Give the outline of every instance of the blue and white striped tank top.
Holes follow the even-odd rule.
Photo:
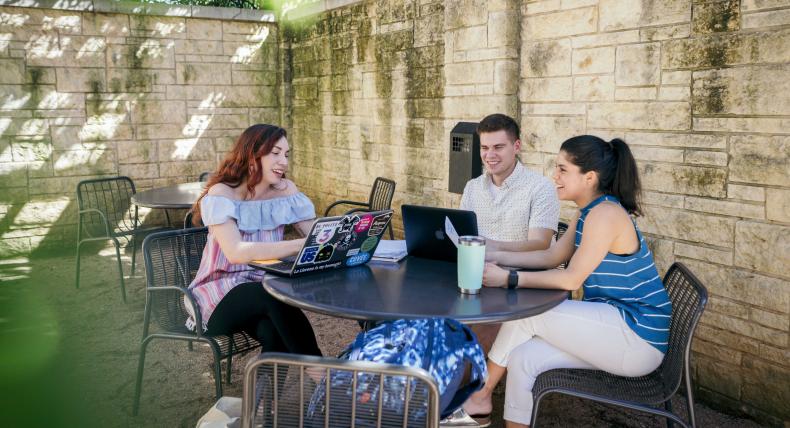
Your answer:
[[[636,224],[633,224],[639,241],[639,250],[633,254],[624,256],[608,253],[599,265],[583,283],[584,301],[603,302],[615,306],[625,321],[636,334],[665,354],[668,348],[669,326],[672,306],[656,268],[653,256]],[[610,201],[619,204],[619,199],[610,195],[603,195],[581,209],[581,215],[577,223],[575,241],[575,246],[579,248],[582,238],[585,218],[592,208],[604,201]]]

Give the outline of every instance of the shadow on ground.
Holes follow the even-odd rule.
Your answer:
[[[145,302],[143,264],[139,264],[135,276],[129,276],[131,253],[124,255],[128,303],[122,304],[112,247],[103,247],[83,258],[83,270],[80,290],[74,287],[74,255],[69,251],[33,260],[21,258],[0,260],[0,412],[0,425],[7,427],[25,426],[76,427],[194,427],[197,419],[215,402],[210,350],[200,344],[189,352],[186,343],[168,341],[152,342],[147,356],[140,413],[136,418],[131,415],[132,401]],[[549,398],[540,415],[541,424],[548,427],[587,426],[614,427],[642,427],[663,426],[663,422],[653,417],[570,398]],[[324,355],[336,355],[358,332],[357,322],[308,313]],[[733,427],[756,427],[755,422],[731,417],[697,404],[698,426]],[[234,358],[232,385],[225,385],[225,395],[241,396],[243,367],[252,354]],[[503,426],[501,414],[505,392],[500,386],[495,396],[495,427]],[[675,409],[685,409],[682,401],[675,399]]]

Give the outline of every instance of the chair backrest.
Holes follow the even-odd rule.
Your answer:
[[[202,173],[199,176],[199,181],[202,182],[207,182],[211,177],[213,173],[207,171]]]
[[[559,223],[558,221],[558,227],[556,235],[556,240],[559,241],[559,240],[564,234],[567,230],[568,228],[568,224],[564,222],[560,221]]]
[[[706,305],[708,296],[706,288],[686,266],[679,262],[675,262],[668,270],[663,281],[666,290],[672,303],[672,315],[670,323],[669,342],[668,350],[661,365],[658,370],[664,383],[666,393],[670,396],[676,392],[680,384],[685,366],[689,364],[691,343],[694,331]]]
[[[133,230],[135,226],[135,217],[131,209],[131,198],[136,192],[134,183],[129,177],[119,176],[107,178],[93,179],[80,181],[77,186],[78,205],[80,210],[91,209],[96,209],[103,212],[109,222],[111,229]],[[95,231],[103,233],[104,222],[100,215],[90,212],[81,215],[83,225],[90,234]]]
[[[206,244],[208,232],[206,228],[192,228],[154,233],[146,237],[143,244],[143,252],[146,269],[146,279],[148,291],[163,287],[177,287],[185,290],[195,277],[200,265],[201,258]],[[147,292],[147,303],[158,324],[162,329],[173,332],[189,332],[184,325],[189,315],[185,308],[183,298],[184,294],[176,289]]]
[[[391,204],[394,194],[396,183],[392,180],[380,177],[377,177],[374,182],[369,199],[369,209],[372,211],[382,210],[391,208]]]
[[[439,392],[435,382],[425,370],[402,366],[289,354],[264,353],[248,363],[245,372],[243,394],[242,427],[247,428],[256,426],[308,427],[363,426],[394,427],[420,427],[435,428],[439,426]],[[352,384],[336,382],[340,379],[352,379]],[[326,379],[331,379],[329,388],[322,387]],[[392,388],[391,385],[405,385],[405,388]]]

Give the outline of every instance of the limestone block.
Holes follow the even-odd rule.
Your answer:
[[[15,162],[30,162],[45,161],[49,160],[52,154],[52,144],[48,141],[45,140],[35,141],[15,140],[11,145],[10,149],[12,160]]]
[[[566,76],[571,74],[571,45],[569,39],[564,39],[543,41],[525,44],[521,56],[521,77],[529,77]]]
[[[269,86],[256,86],[234,85],[223,89],[221,93],[224,97],[223,106],[228,107],[273,107],[278,106],[277,93],[277,89]]]
[[[696,131],[717,131],[738,132],[751,133],[755,132],[760,133],[772,133],[777,134],[786,133],[790,124],[790,120],[783,118],[693,118],[693,129]]]
[[[783,186],[787,186],[787,178],[790,171],[790,137],[735,136],[731,138],[730,153],[730,181]]]
[[[119,166],[126,164],[143,163],[155,163],[159,161],[157,147],[154,141],[144,140],[128,140],[126,141],[118,141],[116,144],[117,149]]]
[[[538,78],[524,79],[522,82],[519,99],[523,102],[548,101],[572,101],[573,79],[570,77],[553,77],[551,78]]]
[[[586,105],[583,103],[535,103],[531,104],[522,104],[522,114],[530,116],[563,115],[584,115],[586,110]]]
[[[644,232],[687,241],[705,243],[722,247],[732,247],[735,219],[718,217],[699,213],[662,207],[648,206],[644,217],[639,218],[639,226]]]
[[[117,170],[116,163],[116,151],[105,148],[100,148],[90,149],[84,148],[76,150],[71,150],[53,153],[54,167],[54,172],[55,176],[90,175],[115,174]]]
[[[744,382],[741,398],[744,402],[761,409],[770,409],[775,415],[787,415],[790,411],[790,393],[782,382],[774,381],[778,379],[787,379],[790,373],[784,361],[779,365],[767,363],[758,357],[744,356],[743,366]],[[787,331],[785,326],[785,336]]]
[[[646,237],[645,240],[650,250],[653,254],[656,267],[660,275],[664,274],[674,260],[673,252],[674,242],[670,240],[651,237]]]
[[[589,7],[533,16],[529,16],[523,19],[522,30],[522,37],[526,40],[532,40],[548,38],[555,38],[596,32],[598,24],[598,14],[595,7]]]
[[[738,199],[748,201],[762,202],[766,201],[765,188],[761,187],[748,186],[735,184],[728,184],[727,197],[731,199]],[[769,213],[768,207],[766,206]]]
[[[790,359],[790,349],[782,349],[778,348],[765,344],[760,344],[760,349],[758,355],[762,356],[766,360],[782,364]]]
[[[615,89],[615,100],[620,101],[645,101],[656,100],[658,91],[656,87],[652,86],[650,87],[619,87]]]
[[[213,170],[216,166],[214,160],[202,160],[186,162],[182,161],[174,162],[159,162],[159,177],[180,177],[182,178],[186,176],[193,177],[199,176],[201,172]]]
[[[718,392],[734,399],[739,399],[742,383],[742,377],[738,367],[701,356],[695,359],[695,365],[698,379],[697,382],[701,386]],[[722,376],[722,373],[728,373],[728,376]],[[705,319],[705,314],[702,318]]]
[[[742,353],[739,351],[720,346],[712,342],[702,340],[695,336],[695,338],[692,344],[692,352],[696,354],[698,353],[719,361],[730,364],[740,365],[741,361]],[[712,305],[714,298],[709,297],[709,305]]]
[[[581,76],[579,77],[574,77],[573,85],[573,99],[576,101],[613,101],[615,92],[614,76]]]
[[[743,0],[741,3],[741,8],[743,12],[753,12],[768,9],[772,9],[784,7],[788,6],[788,0]]]
[[[203,19],[188,19],[186,22],[186,30],[187,38],[199,40],[221,40],[223,35],[222,30],[223,30],[222,21]]]
[[[661,74],[661,85],[683,85],[690,86],[691,82],[691,71],[663,71]]]
[[[11,136],[21,136],[30,137],[39,136],[43,137],[48,136],[49,130],[49,120],[46,119],[30,118],[18,120],[11,120],[11,118],[0,118],[0,136],[4,137]]]
[[[189,54],[198,53],[206,55],[223,55],[224,44],[220,41],[212,40],[194,40],[186,39],[184,40],[175,40],[174,43],[175,54]]]
[[[766,188],[766,215],[769,220],[790,223],[790,190],[786,189],[780,189]]]
[[[720,345],[720,349],[731,349],[737,351],[758,354],[761,344],[755,340],[738,334],[716,328],[707,324],[703,320],[703,324],[699,324],[695,332],[695,338],[699,338]]]
[[[485,24],[480,26],[461,28],[453,31],[452,34],[454,38],[453,45],[455,50],[459,51],[464,50],[468,50],[487,47],[488,28]]]
[[[105,55],[104,51],[89,51],[61,50],[58,48],[45,48],[39,49],[35,47],[25,51],[26,66],[65,67],[95,67],[104,63],[105,59]]]
[[[164,123],[186,123],[186,107],[184,101],[141,101],[132,105],[132,109],[131,113],[132,123],[139,124]]]
[[[559,150],[560,145],[568,138],[585,133],[584,120],[583,116],[552,117],[528,116],[522,116],[521,121],[522,140],[524,143],[523,150],[528,151],[535,151],[556,154]]]
[[[702,151],[690,150],[685,150],[685,162],[687,163],[700,165],[721,166],[727,166],[728,162],[728,154],[724,152]]]
[[[703,316],[707,323],[714,325],[722,329],[777,346],[786,346],[787,342],[787,336],[786,332],[765,327],[753,322],[723,315],[713,312],[706,312]]]
[[[683,150],[671,148],[650,147],[640,146],[633,146],[630,148],[634,158],[638,161],[644,160],[647,161],[671,162],[678,163],[683,163]]]
[[[445,3],[444,13],[445,29],[451,29],[460,28],[486,24],[488,19],[488,9],[486,0],[460,0]]]
[[[610,73],[614,71],[615,67],[615,47],[597,47],[599,48],[577,49],[573,49],[572,64],[572,71],[574,75],[579,74],[593,74]]]
[[[628,132],[625,136],[625,141],[630,145],[646,145],[670,147],[687,148],[720,149],[727,149],[727,140],[725,136],[701,134],[654,133],[640,132]]]
[[[659,100],[672,101],[691,101],[691,91],[689,87],[685,86],[663,86],[659,88],[658,97]]]
[[[142,164],[123,164],[119,165],[119,174],[131,177],[133,180],[159,178],[159,165],[155,163],[144,163]]]
[[[561,5],[559,0],[540,0],[542,1],[529,2],[523,6],[524,14],[525,16],[538,14],[556,11],[560,9]]]
[[[494,61],[486,61],[484,62],[475,62],[452,64],[446,64],[444,69],[446,85],[467,84],[492,83],[494,74]]]
[[[766,66],[754,66],[747,68],[736,68],[721,70],[712,70],[693,73],[693,113],[704,115],[711,114],[756,115],[790,115],[790,100],[782,97],[776,97],[776,93],[785,93],[790,90],[790,81],[786,78],[790,70],[790,65],[770,65]]]
[[[477,120],[488,115],[492,111],[496,111],[513,116],[517,110],[517,101],[512,97],[495,95],[493,96],[473,96],[452,98],[448,97],[443,98],[441,104],[442,108],[437,111],[443,111],[445,119],[456,119]]]
[[[708,2],[696,4],[693,11],[692,24],[692,29],[695,34],[701,34],[718,32],[735,31],[740,28],[741,18],[739,1],[735,0],[726,0],[722,1]]]
[[[111,37],[124,37],[128,36],[130,31],[129,16],[124,14],[87,13],[82,15],[82,35],[99,35]]]
[[[727,216],[761,219],[765,219],[765,211],[762,204],[752,204],[729,201],[717,200],[693,197],[686,197],[685,204],[685,208],[690,210],[724,215]]]
[[[414,22],[414,47],[422,47],[440,44],[444,37],[442,15],[440,14],[434,14],[430,15],[426,15],[420,19],[416,19]]]
[[[141,15],[130,15],[130,34],[137,37],[178,38],[186,38],[186,19],[178,17],[152,16]]]
[[[638,30],[629,30],[625,31],[621,31],[598,34],[578,36],[571,37],[573,49],[588,48],[602,46],[611,46],[624,44],[637,43],[640,39]]]
[[[717,296],[709,296],[709,303],[706,309],[720,314],[731,316],[743,319],[749,319],[749,315],[751,308],[743,303]]]
[[[230,64],[206,63],[177,63],[176,69],[177,84],[191,84],[206,85],[210,84],[223,85],[227,85],[231,84],[231,71]]]
[[[110,68],[114,67],[135,69],[144,68],[175,68],[175,60],[174,43],[156,39],[142,39],[130,38],[130,44],[121,45],[113,44],[108,45],[107,50],[107,67]]]
[[[58,82],[56,87],[59,92],[87,92],[94,93],[105,92],[107,88],[105,77],[104,69],[78,68],[59,68],[56,69],[57,80]]]
[[[790,227],[786,226],[745,221],[738,221],[735,228],[735,265],[759,271],[787,277],[786,268],[790,262]]]
[[[662,69],[704,68],[756,63],[785,63],[790,61],[790,49],[786,49],[790,41],[790,29],[778,29],[773,31],[727,34],[687,39],[666,41],[662,43]]]
[[[112,122],[96,121],[89,121],[80,129],[79,136],[80,140],[85,141],[98,141],[107,140],[130,139],[132,138],[133,132],[131,126],[127,125],[121,125]]]
[[[733,254],[732,250],[724,250],[713,248],[688,244],[680,242],[676,242],[674,248],[674,254],[677,256],[690,258],[712,263],[721,263],[727,265],[731,265],[733,261]]]
[[[496,47],[514,45],[518,45],[518,34],[519,28],[518,15],[510,11],[489,12],[488,25],[488,47]]]
[[[517,61],[497,61],[495,65],[494,74],[494,85],[493,92],[497,94],[507,94],[505,95],[516,94],[518,91],[518,81],[519,67]],[[433,79],[434,82],[440,81],[437,79]],[[441,95],[440,91],[437,95]]]
[[[716,197],[725,197],[726,170],[721,168],[650,163],[640,163],[639,167],[644,189],[693,195]]]
[[[790,9],[785,9],[783,10],[779,10],[757,13],[743,15],[741,27],[744,29],[750,29],[755,28],[762,29],[774,26],[786,26],[789,21],[790,23]]]
[[[691,0],[642,0],[623,2],[616,0],[600,0],[598,8],[598,12],[600,16],[600,31],[607,31],[648,26],[653,26],[686,22],[691,20]]]
[[[25,65],[23,60],[15,59],[0,59],[0,84],[20,84],[25,83]]]
[[[642,202],[645,204],[676,208],[683,208],[684,202],[684,196],[648,191],[643,191]]]
[[[691,31],[690,24],[685,23],[666,26],[642,28],[639,31],[639,39],[643,42],[651,42],[675,39],[681,39],[689,37]]]
[[[691,126],[690,108],[689,103],[681,102],[621,102],[617,103],[610,103],[590,104],[588,112],[588,127],[634,129],[671,130],[688,130]]]
[[[750,308],[750,312],[749,319],[761,325],[779,330],[783,330],[786,329],[789,321],[788,314],[779,314],[756,308]]]
[[[160,162],[187,161],[213,161],[215,154],[213,140],[209,138],[182,138],[182,139],[159,141],[157,143],[157,149],[159,156]]]
[[[646,43],[642,44],[619,46],[617,48],[617,61],[615,77],[618,86],[634,86],[655,85],[660,82],[660,47],[658,43]]]

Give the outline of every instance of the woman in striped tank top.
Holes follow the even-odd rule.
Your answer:
[[[285,130],[274,125],[256,124],[245,130],[207,184],[206,190],[193,207],[193,220],[197,225],[202,220],[209,232],[198,272],[189,287],[192,298],[197,303],[200,317],[195,314],[188,320],[187,327],[191,329],[200,328],[209,335],[228,335],[242,330],[261,342],[263,352],[285,352],[321,355],[310,323],[301,311],[277,300],[266,292],[262,285],[263,273],[246,265],[252,260],[281,258],[297,254],[305,239],[283,240],[284,225],[293,224],[300,234],[308,233],[315,215],[313,203],[285,177],[288,165],[289,147]]]
[[[659,366],[667,349],[671,304],[646,243],[632,218],[641,214],[639,203],[640,185],[636,163],[626,143],[618,139],[608,142],[597,137],[585,135],[572,138],[562,143],[553,177],[560,200],[574,201],[581,211],[564,236],[548,250],[527,252],[495,252],[488,254],[483,283],[491,287],[525,287],[576,290],[583,287],[584,300],[568,300],[541,315],[503,324],[489,355],[489,377],[484,388],[465,402],[464,409],[469,415],[483,415],[491,412],[491,393],[503,374],[508,370],[504,415],[508,427],[524,427],[530,424],[532,405],[532,386],[539,373],[556,368],[584,368],[604,370],[620,376],[640,376],[650,373]],[[497,265],[550,269],[545,271],[512,273]],[[551,269],[566,261],[567,269]]]

